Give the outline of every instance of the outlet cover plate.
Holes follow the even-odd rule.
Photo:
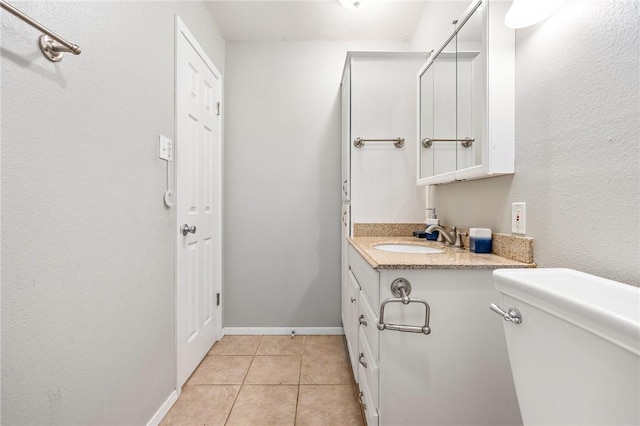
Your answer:
[[[512,233],[522,234],[526,234],[526,202],[517,202],[512,204]]]

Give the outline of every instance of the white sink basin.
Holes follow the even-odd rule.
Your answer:
[[[380,244],[373,247],[379,250],[391,252],[406,253],[432,254],[444,252],[444,250],[428,247],[415,245],[405,244]]]

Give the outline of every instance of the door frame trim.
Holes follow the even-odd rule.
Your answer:
[[[181,395],[182,385],[179,376],[179,352],[178,329],[179,322],[178,313],[178,254],[180,247],[179,231],[180,227],[178,210],[180,199],[180,194],[178,188],[179,164],[178,160],[180,139],[178,122],[179,118],[178,111],[178,45],[180,37],[183,35],[217,78],[221,107],[223,104],[223,75],[214,64],[177,13],[175,17],[174,50],[174,121],[175,125],[174,144],[174,168],[173,172],[174,178],[175,197],[174,237],[174,263],[175,267],[174,286],[175,311],[174,316],[175,322],[174,335],[175,383],[177,396]],[[218,223],[213,226],[219,237],[216,242],[217,246],[217,256],[215,260],[217,267],[216,277],[220,283],[221,302],[220,304],[219,321],[221,333],[220,338],[224,335],[222,324],[223,295],[222,284],[222,231],[223,211],[222,207],[223,149],[223,135],[222,128],[224,108],[220,107],[219,114],[217,118],[218,124],[217,135],[219,143],[217,181],[217,195]]]

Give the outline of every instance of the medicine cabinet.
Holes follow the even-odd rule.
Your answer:
[[[514,173],[514,95],[515,83],[514,68],[515,32],[504,24],[504,16],[511,5],[511,1],[473,0],[461,18],[453,22],[453,29],[439,49],[435,50],[418,73],[418,101],[417,182],[420,186],[483,178]]]

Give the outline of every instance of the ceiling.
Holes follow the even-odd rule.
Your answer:
[[[277,40],[320,41],[363,41],[370,40],[403,41],[411,38],[418,22],[423,15],[428,2],[420,0],[413,1],[373,0],[364,7],[355,10],[345,8],[336,0],[296,0],[292,1],[266,0],[258,1],[229,0],[225,1],[206,1],[207,6],[224,38],[228,40],[272,41]]]

